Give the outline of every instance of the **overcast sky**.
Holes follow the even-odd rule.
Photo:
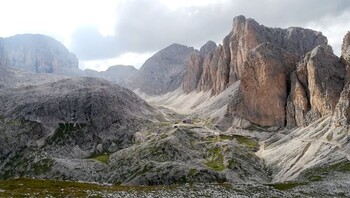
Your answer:
[[[80,60],[80,69],[89,68],[99,70],[105,70],[109,66],[119,64],[135,65],[139,69],[145,60],[157,51],[173,43],[178,43],[198,48],[208,40],[219,42],[230,32],[233,18],[238,15],[244,15],[248,18],[253,18],[261,24],[272,27],[279,27],[300,26],[322,31],[327,37],[335,52],[339,55],[342,39],[346,32],[350,30],[350,0],[29,0],[3,0],[0,9],[0,23],[1,27],[0,36],[5,37],[25,33],[37,33],[49,35],[65,44]]]

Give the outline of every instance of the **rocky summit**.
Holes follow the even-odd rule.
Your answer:
[[[336,56],[323,33],[294,26],[286,29],[265,27],[252,19],[238,16],[233,19],[232,29],[220,45],[210,40],[198,50],[191,47],[175,44],[161,50],[148,59],[140,70],[127,66],[115,66],[104,72],[87,70],[84,75],[94,77],[75,77],[56,74],[64,70],[77,68],[77,59],[60,44],[44,36],[32,35],[16,36],[0,40],[0,185],[0,196],[20,195],[33,196],[58,196],[147,197],[194,197],[198,196],[225,197],[350,197],[350,159],[349,129],[350,121],[350,33],[345,34],[340,57]],[[60,193],[51,186],[60,186]],[[37,190],[38,184],[45,190]],[[124,84],[127,88],[115,84]]]
[[[0,65],[40,73],[56,73],[67,74],[70,72],[78,72],[78,60],[75,55],[71,53],[66,49],[64,45],[50,37],[44,35],[34,34],[23,34],[5,38],[0,38]]]
[[[194,50],[193,48],[177,44],[173,44],[156,53],[144,63],[138,72],[127,81],[127,87],[133,90],[137,90],[148,95],[158,95],[173,91],[181,85],[185,68],[186,68],[186,62],[188,58]]]
[[[203,69],[198,71],[197,75],[201,76],[195,88],[199,91],[207,91],[211,90],[214,94],[218,94],[236,81],[241,79],[245,70],[246,62],[251,51],[255,48],[264,43],[269,43],[285,51],[298,57],[303,55],[319,45],[327,43],[327,38],[323,36],[320,32],[316,32],[312,30],[295,27],[291,27],[287,29],[273,28],[269,28],[261,25],[252,19],[247,19],[243,16],[238,16],[233,19],[233,26],[231,31],[224,39],[222,44],[217,47],[208,54],[202,57],[202,62],[201,66]],[[193,90],[186,88],[188,82],[184,80],[184,89],[187,93]],[[190,61],[188,67],[192,67]]]

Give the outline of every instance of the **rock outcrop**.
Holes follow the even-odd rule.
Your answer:
[[[196,50],[190,57],[187,63],[187,65],[184,77],[183,84],[183,88],[185,93],[189,93],[196,90],[198,84],[202,74],[203,70],[202,64],[208,64],[209,59],[210,60],[207,56],[209,54],[217,47],[214,41],[208,41],[206,44],[201,47],[199,51]]]
[[[347,33],[344,37],[341,52],[341,59],[344,65],[345,63],[346,67],[345,81],[348,82],[350,81],[350,32],[347,32]]]
[[[288,93],[287,86],[288,73],[292,70],[295,62],[295,56],[284,50],[269,43],[264,43],[251,50],[247,57],[247,61],[245,63],[245,69],[242,74],[240,87],[241,97],[235,104],[231,102],[230,110],[233,114],[237,114],[242,117],[252,122],[261,126],[272,126],[283,127],[285,124],[285,114],[286,116],[285,107]]]
[[[40,73],[54,73],[61,74],[80,75],[82,71],[78,69],[78,60],[74,54],[70,53],[64,45],[50,37],[42,35],[34,34],[24,34],[22,35],[18,35],[6,38],[0,38],[0,65],[6,66],[33,72]]]
[[[243,16],[238,16],[233,19],[233,27],[231,32],[223,39],[223,44],[218,46],[215,50],[207,55],[201,66],[203,69],[202,75],[197,86],[197,91],[207,91],[212,90],[212,93],[216,95],[241,78],[244,71],[244,64],[247,60],[248,55],[251,50],[261,44],[268,42],[297,56],[301,56],[310,51],[316,46],[327,43],[327,38],[323,36],[320,32],[316,32],[308,29],[293,27],[287,29],[273,28],[269,28],[259,24],[252,19],[247,19]],[[186,87],[193,87],[193,85],[189,86],[184,84],[185,91],[188,91]]]
[[[173,44],[158,52],[146,61],[137,73],[129,79],[126,86],[132,90],[137,90],[143,93],[150,95],[158,95],[163,94],[176,89],[181,85],[184,73],[186,66],[186,62],[194,50],[192,47],[188,47],[181,45],[177,44]]]
[[[345,126],[350,124],[350,82],[348,82],[344,87],[344,88],[340,96],[339,101],[335,109],[334,116],[334,122],[335,122],[337,126]]]
[[[345,66],[345,85],[342,92],[340,96],[340,98],[335,110],[334,115],[334,121],[338,124],[336,125],[341,125],[345,126],[350,124],[350,32],[346,32],[348,33],[344,36],[341,52],[341,58],[340,56],[341,61]]]
[[[323,116],[332,115],[337,104],[344,85],[344,76],[345,68],[338,57],[334,55],[330,46],[324,45],[317,47],[313,50],[305,55],[304,59],[300,61],[296,69],[295,74],[292,74],[290,99],[289,101],[294,105],[288,105],[289,113],[291,113],[295,120],[287,120],[287,125],[293,126],[294,121],[297,126],[305,126]]]

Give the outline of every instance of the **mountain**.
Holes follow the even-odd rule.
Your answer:
[[[86,180],[94,180],[95,176],[85,176],[87,170],[75,171],[69,167],[73,165],[84,166],[89,169],[102,166],[86,159],[90,156],[105,152],[111,153],[131,145],[136,132],[160,119],[156,110],[128,89],[112,84],[105,80],[90,77],[78,78],[71,78],[46,74],[37,74],[14,70],[1,66],[1,75],[7,78],[0,78],[1,83],[9,85],[1,87],[0,100],[0,129],[1,133],[0,142],[0,167],[1,171],[0,177],[5,178],[20,175],[45,176],[49,178],[72,178]],[[46,169],[40,170],[41,166],[50,167],[50,170]],[[10,85],[10,82],[18,82]]]
[[[118,65],[109,67],[106,71],[98,72],[94,70],[88,69],[84,71],[78,68],[79,62],[76,56],[72,53],[60,42],[48,36],[37,34],[22,34],[6,38],[0,38],[0,65],[37,73],[46,73],[80,77],[85,76],[102,78],[116,84],[125,85],[128,78],[136,73],[137,69],[132,66],[128,66]]]
[[[186,62],[189,57],[194,50],[193,48],[177,44],[173,44],[156,53],[144,63],[138,72],[128,80],[127,85],[128,88],[150,95],[158,95],[166,93],[172,91],[176,89],[181,86],[184,71],[186,67]]]
[[[50,37],[44,35],[34,34],[23,34],[5,38],[0,38],[0,65],[7,66],[28,71],[39,73],[73,74],[80,75],[80,71],[78,67],[78,60],[75,55],[69,52],[66,47],[56,40]]]
[[[194,90],[201,91],[207,91],[211,90],[215,96],[242,77],[246,62],[250,51],[255,48],[260,44],[268,42],[275,46],[284,50],[298,57],[303,55],[311,50],[318,45],[327,43],[327,38],[320,33],[315,31],[301,28],[293,27],[287,29],[275,28],[269,28],[259,24],[254,19],[247,19],[243,16],[238,16],[233,19],[233,26],[231,32],[224,38],[223,43],[206,55],[200,58],[201,65],[199,66],[203,69],[197,71],[196,75],[200,77],[196,86],[190,86],[186,85],[193,82],[184,81],[183,87],[185,92],[188,93]],[[191,68],[195,66],[190,61],[186,68]],[[187,75],[191,75],[189,71]]]
[[[309,30],[304,30],[300,28],[290,28],[286,30],[280,30],[270,29],[273,33],[279,35],[278,32],[282,32],[287,33],[288,37],[284,36],[281,38],[288,38],[281,43],[268,40],[264,43],[257,46],[249,51],[246,57],[240,78],[241,84],[236,99],[229,104],[229,114],[245,119],[254,124],[265,127],[285,127],[306,126],[320,118],[332,114],[337,103],[344,84],[344,73],[345,69],[344,65],[340,63],[340,59],[333,54],[333,50],[327,44],[327,39],[319,33]],[[270,36],[265,36],[263,31],[264,38],[269,38]],[[247,20],[247,23],[252,20]],[[302,54],[304,57],[300,58]]]
[[[274,197],[349,197],[350,161],[349,127],[350,123],[350,57],[350,32],[343,39],[341,58],[336,56],[322,33],[297,27],[284,29],[266,27],[253,20],[240,16],[233,18],[233,28],[220,45],[210,41],[198,50],[175,44],[163,49],[147,60],[140,70],[127,80],[127,85],[145,98],[147,102],[129,90],[102,79],[87,77],[81,78],[23,71],[0,66],[0,179],[6,179],[27,177],[132,185],[165,185],[191,183],[207,186],[201,183],[223,183],[224,188],[236,190],[231,195]],[[95,75],[106,75],[89,71]]]
[[[305,182],[305,186],[296,188],[293,192],[316,193],[321,192],[329,195],[326,191],[332,182],[336,183],[337,189],[347,194],[345,182],[350,178],[350,174],[345,170],[349,163],[349,145],[348,141],[350,107],[349,82],[350,33],[344,36],[341,57],[336,56],[322,33],[298,27],[293,27],[285,29],[264,27],[252,19],[247,19],[241,15],[233,19],[233,30],[223,39],[223,44],[216,47],[213,42],[205,53],[195,52],[191,54],[186,66],[182,89],[167,93],[161,96],[145,97],[150,104],[166,106],[182,113],[187,113],[195,117],[206,118],[212,121],[216,128],[226,134],[238,134],[259,139],[260,148],[256,155],[265,161],[267,166],[272,168],[272,182],[284,182],[288,181]],[[313,183],[315,179],[320,183]]]
[[[105,71],[98,72],[94,70],[88,69],[85,70],[85,74],[88,76],[93,77],[102,78],[116,84],[123,85],[125,85],[128,79],[132,76],[138,71],[134,66],[116,65],[117,66],[112,66],[110,67]]]
[[[50,179],[61,179],[77,181],[120,183],[127,185],[159,185],[189,182],[245,182],[250,181],[265,182],[270,179],[269,173],[263,162],[253,154],[257,147],[255,139],[238,136],[222,136],[223,140],[217,139],[211,124],[201,119],[190,125],[179,123],[185,117],[165,108],[154,108],[131,91],[101,79],[86,77],[75,78],[48,74],[39,74],[16,70],[5,67],[0,67],[1,74],[0,82],[5,85],[0,88],[0,178],[5,179],[17,177],[30,177]]]

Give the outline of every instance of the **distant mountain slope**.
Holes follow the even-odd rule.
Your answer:
[[[0,38],[0,65],[12,67],[18,69],[40,73],[73,74],[77,75],[81,72],[78,67],[78,60],[75,55],[68,51],[68,49],[62,44],[56,40],[50,37],[44,35],[34,34],[23,34],[5,38]]]
[[[161,50],[147,60],[136,74],[130,78],[127,84],[127,87],[133,90],[137,90],[141,92],[145,93],[149,95],[156,95],[163,94],[176,89],[181,86],[184,71],[186,67],[186,62],[194,50],[193,48],[177,44],[173,44]]]
[[[121,85],[125,85],[127,80],[132,76],[138,71],[134,66],[118,65],[114,66],[109,67],[106,71],[104,71],[98,72],[94,70],[88,69],[85,70],[85,74],[88,76],[100,78],[102,78],[111,82],[114,83]]]
[[[121,85],[125,85],[128,78],[136,73],[137,69],[132,66],[126,66],[120,65],[112,66],[103,72],[98,72],[94,70],[88,69],[84,71],[78,68],[79,62],[76,56],[72,53],[60,42],[48,36],[37,34],[23,34],[0,39],[0,66],[4,66],[25,71],[28,71],[36,73],[47,73],[64,75],[69,76],[87,76],[101,78],[105,79],[113,83]]]

